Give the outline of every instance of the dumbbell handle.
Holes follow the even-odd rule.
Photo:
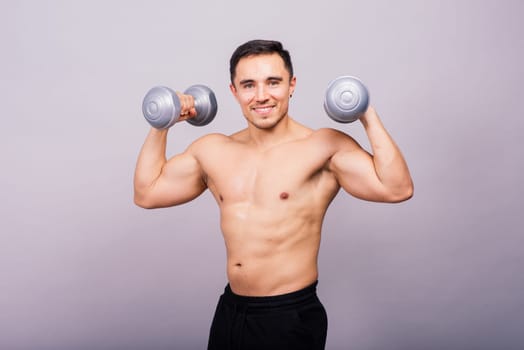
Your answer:
[[[181,102],[176,92],[169,88],[164,86],[156,86],[149,90],[143,100],[142,107],[142,111],[145,118],[152,126],[158,129],[165,129],[170,127],[179,121],[181,112]],[[207,124],[213,120],[217,111],[217,105],[216,98],[212,90],[203,85],[193,85],[187,89],[184,93],[194,97],[194,102],[197,113],[195,117],[185,120],[195,126],[202,126]]]

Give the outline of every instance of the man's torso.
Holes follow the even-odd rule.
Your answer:
[[[263,150],[247,143],[242,132],[231,136],[209,135],[198,149],[196,156],[203,170],[203,175],[220,208],[221,226],[227,248],[227,271],[230,284],[235,293],[243,295],[273,295],[285,293],[303,288],[317,279],[317,259],[322,221],[327,208],[339,189],[338,182],[327,166],[332,153],[328,141],[330,130],[311,131],[305,128],[293,139]]]

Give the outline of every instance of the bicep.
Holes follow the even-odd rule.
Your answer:
[[[332,172],[343,189],[348,193],[359,199],[373,201],[383,201],[386,195],[386,189],[378,177],[374,165],[373,159],[371,155],[359,146],[348,149],[343,149],[336,152],[331,158],[329,168]]]
[[[190,153],[186,151],[169,159],[164,166],[158,178],[151,187],[148,192],[148,202],[150,202],[152,207],[167,207],[185,203],[197,197],[206,189],[206,185],[203,179],[201,166],[196,158]]]

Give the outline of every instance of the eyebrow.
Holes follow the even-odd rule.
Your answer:
[[[245,79],[243,80],[242,80],[238,83],[241,85],[243,85],[248,83],[252,83],[255,81],[252,79]]]
[[[283,78],[279,76],[271,76],[267,78],[266,81],[283,81]],[[244,79],[240,81],[239,84],[242,85],[249,83],[252,83],[256,81],[253,79]]]

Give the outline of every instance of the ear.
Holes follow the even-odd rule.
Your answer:
[[[236,100],[239,101],[238,94],[237,90],[233,83],[230,83],[229,87],[231,92],[232,92],[233,95]]]
[[[230,83],[229,87],[230,89],[230,90],[235,97],[236,99],[237,95],[237,92],[236,87],[232,84],[234,83]]]
[[[294,93],[296,85],[296,77],[294,76],[290,81],[289,95],[291,96]]]

